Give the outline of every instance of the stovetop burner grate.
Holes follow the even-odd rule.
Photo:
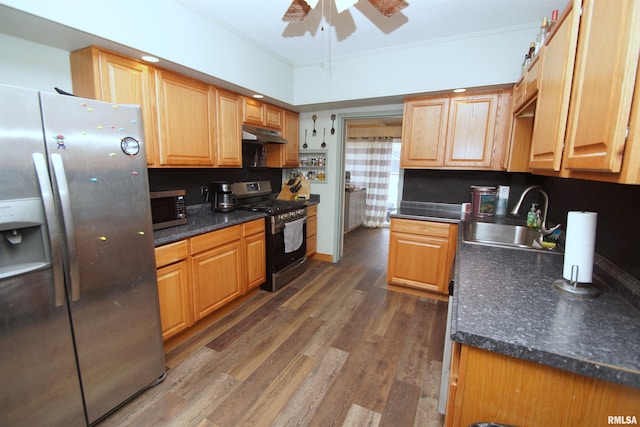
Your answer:
[[[238,206],[242,209],[263,212],[270,214],[276,214],[293,210],[298,209],[304,207],[305,203],[301,201],[290,201],[274,199],[260,201]]]

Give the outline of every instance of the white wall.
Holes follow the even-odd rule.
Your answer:
[[[172,0],[135,1],[129,0],[110,0],[106,2],[98,2],[82,0],[31,1],[17,0],[2,0],[0,4],[4,4],[13,8],[156,56],[290,104],[293,102],[293,65],[271,55],[263,49],[239,37]],[[41,28],[31,28],[32,32],[39,32]]]
[[[327,155],[326,183],[312,182],[311,187],[311,194],[320,194],[320,203],[318,207],[317,253],[332,255],[335,262],[339,259],[339,240],[343,230],[340,221],[343,212],[342,205],[344,193],[344,183],[342,175],[344,148],[344,134],[343,121],[348,118],[373,117],[392,115],[398,116],[402,114],[403,108],[402,104],[318,111],[300,114],[300,120],[301,132],[300,149],[303,150],[305,130],[307,130],[307,139],[308,149],[321,149],[323,138],[324,128],[327,134],[325,138]],[[336,130],[335,134],[331,135],[330,130],[332,125],[331,114],[336,114],[335,126]],[[315,113],[317,117],[315,124],[317,135],[312,137],[313,123],[312,117]]]
[[[84,0],[31,1],[18,0],[0,0],[0,4],[58,23],[130,48],[155,55],[166,60],[244,88],[262,93],[269,97],[294,106],[310,105],[337,101],[421,93],[463,87],[483,86],[516,82],[520,73],[519,67],[530,41],[534,40],[540,24],[534,22],[529,25],[472,34],[362,53],[345,57],[325,57],[319,52],[319,62],[295,67],[282,59],[271,55],[264,49],[234,34],[210,20],[198,15],[175,0],[157,0],[151,3],[147,1],[115,0],[100,4]],[[34,23],[33,28],[22,29],[34,33],[45,31]]]
[[[67,91],[72,91],[71,74],[69,60],[69,52],[5,35],[0,33],[0,83],[15,86],[29,88],[42,91],[54,92],[54,86]]]
[[[294,105],[303,105],[354,99],[359,99],[438,91],[462,87],[475,87],[500,84],[515,83],[520,77],[520,66],[530,40],[535,39],[537,28],[533,25],[502,30],[498,32],[469,34],[459,37],[438,40],[396,48],[363,53],[359,55],[332,59],[324,63],[296,67],[294,77]]]

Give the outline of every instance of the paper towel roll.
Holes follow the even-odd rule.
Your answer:
[[[566,240],[565,246],[563,272],[563,278],[567,280],[575,280],[575,270],[572,278],[572,268],[578,267],[577,282],[584,283],[592,283],[593,262],[594,258],[597,217],[597,212],[573,211],[569,211],[567,217]]]

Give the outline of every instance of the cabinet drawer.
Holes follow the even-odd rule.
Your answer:
[[[156,267],[159,268],[176,262],[187,258],[189,254],[187,244],[187,240],[180,241],[155,248]]]
[[[241,229],[240,225],[234,226],[215,231],[198,236],[189,239],[190,247],[190,253],[193,255],[212,248],[237,240],[241,239]]]
[[[264,233],[265,229],[265,223],[264,219],[259,219],[253,221],[242,224],[242,236],[244,237],[260,233]]]
[[[391,232],[401,232],[438,237],[449,238],[451,223],[444,223],[427,221],[392,218],[391,223]]]

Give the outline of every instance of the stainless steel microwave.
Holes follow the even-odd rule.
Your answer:
[[[156,230],[169,227],[186,224],[187,222],[187,216],[184,190],[170,190],[172,191],[150,192],[151,209],[152,215],[153,229]]]

